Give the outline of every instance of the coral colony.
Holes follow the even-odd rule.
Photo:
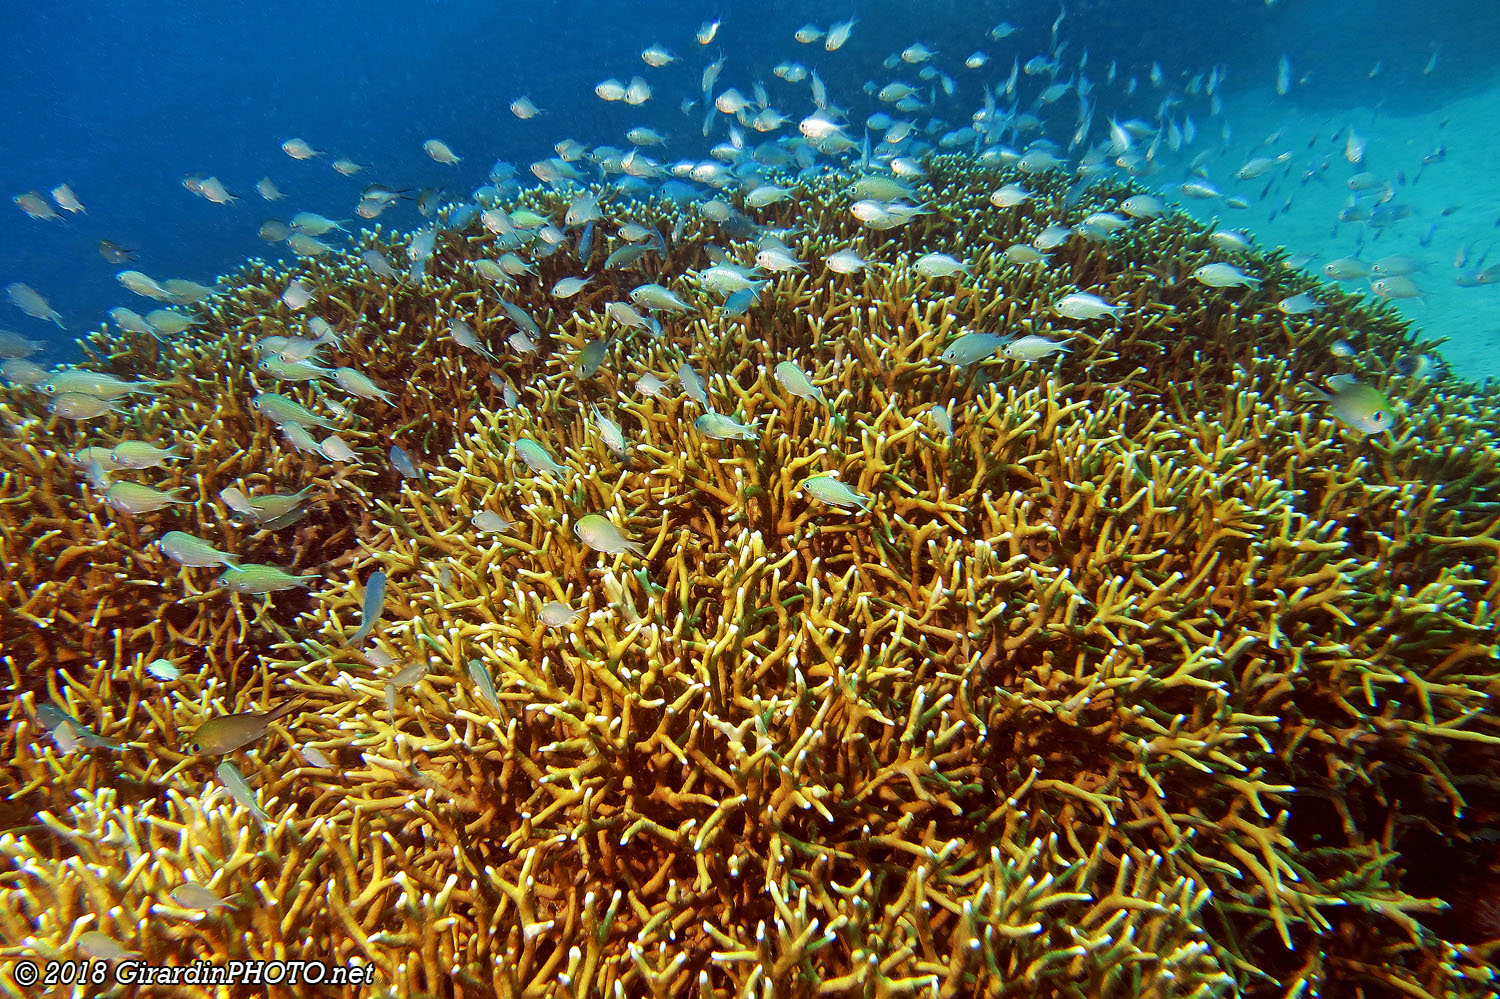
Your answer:
[[[177,336],[108,328],[86,338],[90,377],[0,393],[0,561],[4,564],[3,658],[11,687],[0,858],[0,932],[10,953],[172,963],[288,958],[373,967],[374,986],[285,986],[289,995],[941,997],[1489,996],[1500,929],[1500,720],[1494,712],[1500,545],[1500,398],[1447,378],[1400,373],[1421,350],[1388,305],[1365,305],[1257,250],[1228,248],[1182,214],[1114,215],[1138,189],[1101,181],[1080,197],[1063,176],[940,156],[908,199],[856,190],[851,175],[784,181],[794,196],[753,207],[736,191],[707,206],[600,196],[583,244],[567,195],[541,190],[459,211],[417,237],[363,232],[356,246],[228,276]],[[1329,307],[1300,315],[1275,303],[1311,291]],[[121,463],[122,441],[172,449]]]

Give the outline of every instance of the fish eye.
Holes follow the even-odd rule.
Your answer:
[[[1378,425],[1382,425],[1388,422],[1390,417],[1388,412],[1381,410],[1376,410],[1372,415],[1373,422]]]
[[[41,385],[41,391],[48,396],[56,394],[57,390],[56,386],[50,385]]]
[[[186,753],[196,755],[201,751],[201,745],[196,742],[188,742],[183,748]]]

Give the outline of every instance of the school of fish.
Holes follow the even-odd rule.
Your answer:
[[[1413,172],[1369,170],[1375,153],[1352,125],[1331,126],[1300,152],[1274,134],[1243,160],[1233,159],[1219,64],[1179,76],[1151,66],[1098,65],[1065,38],[1063,12],[1041,53],[1017,49],[1009,23],[976,30],[973,53],[936,52],[918,39],[886,57],[859,92],[835,93],[825,61],[860,49],[859,20],[803,26],[787,42],[788,57],[771,69],[777,91],[756,80],[721,81],[726,59],[704,57],[696,86],[667,99],[652,74],[690,61],[720,36],[718,21],[638,53],[645,67],[597,83],[597,98],[631,108],[677,105],[624,131],[621,145],[558,135],[555,154],[520,168],[500,158],[466,198],[447,199],[440,179],[423,188],[354,180],[347,214],[367,222],[408,204],[423,217],[401,260],[370,249],[360,264],[385,279],[420,288],[443,233],[480,232],[495,249],[471,263],[510,321],[505,336],[483,336],[475,316],[453,315],[440,332],[483,365],[545,349],[551,331],[508,296],[556,254],[574,260],[574,272],[548,285],[557,311],[597,288],[604,273],[638,275],[629,292],[606,305],[615,334],[585,344],[571,361],[581,379],[629,354],[612,348],[629,336],[650,337],[706,308],[737,317],[811,271],[854,277],[868,268],[906,268],[933,285],[973,282],[973,268],[958,246],[899,253],[885,234],[946,208],[925,183],[929,156],[955,152],[1035,178],[1065,176],[1074,200],[1094,181],[1129,179],[1141,190],[1073,226],[1051,225],[1004,250],[1007,267],[1042,267],[1070,239],[1107,244],[1178,206],[1206,204],[1230,214],[1285,198],[1271,216],[1290,210],[1296,184],[1341,182],[1350,192],[1337,224],[1360,226],[1372,244],[1404,217],[1401,191],[1445,155],[1434,148]],[[422,464],[397,442],[379,454],[339,436],[353,410],[372,421],[409,387],[382,383],[338,359],[342,339],[325,292],[292,279],[279,303],[300,318],[300,332],[258,340],[255,384],[241,386],[246,403],[291,447],[335,466],[388,465],[414,490],[424,489]],[[1078,286],[1055,300],[1035,333],[1003,336],[983,329],[955,329],[935,356],[965,372],[987,365],[1068,366],[1075,335],[1101,337],[1134,317],[1102,287]],[[48,370],[30,360],[40,342],[0,332],[0,376],[42,399],[55,418],[83,424],[170,396],[173,382],[126,378],[73,366]],[[148,517],[196,499],[152,484],[153,470],[194,459],[167,442],[103,436],[70,456],[99,503],[124,520]],[[1179,274],[1203,294],[1230,296],[1291,328],[1314,322],[1326,303],[1308,292],[1278,299],[1259,290],[1266,277],[1245,254],[1255,241],[1245,230],[1223,225],[1210,235],[1214,257]],[[244,560],[216,539],[170,529],[152,542],[160,555],[186,572],[206,571],[227,599],[261,600],[282,591],[318,588],[323,574]],[[632,372],[640,395],[681,392],[697,409],[691,426],[709,449],[754,448],[767,428],[738,410],[718,374],[684,363],[674,369]],[[793,232],[761,222],[757,213],[796,205],[799,181],[832,173],[842,178],[849,211],[867,237],[814,258],[799,257]],[[166,341],[196,334],[216,286],[150,276],[132,266],[117,273],[120,287],[159,306],[143,314],[122,305],[109,313],[115,327]],[[651,197],[671,201],[722,227],[725,243],[674,287],[649,277],[680,235],[644,224],[633,208]],[[1297,388],[1305,405],[1323,407],[1354,438],[1389,433],[1400,421],[1400,406],[1374,386],[1349,373]],[[226,757],[295,722],[300,700],[206,718],[181,743],[188,756]],[[1421,299],[1424,261],[1403,253],[1371,254],[1325,261],[1318,270],[1333,282],[1367,281],[1369,293],[1384,300]],[[337,252],[354,221],[305,210],[254,224],[261,237],[303,259]],[[235,521],[266,532],[290,528],[317,502],[312,489],[252,494],[231,486],[216,496]],[[809,472],[799,491],[834,517],[866,517],[881,501],[828,472]],[[651,551],[603,512],[590,512],[571,526],[578,543],[606,556],[641,559]],[[837,410],[839,404],[794,356],[767,365],[766,375],[784,394],[777,404]],[[66,183],[14,196],[16,207],[38,223],[59,224],[86,209]],[[305,168],[321,159],[347,178],[370,172],[359,162],[290,136],[272,173]],[[519,435],[509,443],[515,475],[566,476],[569,468],[545,442]],[[377,632],[391,590],[383,572],[364,577],[362,616],[347,641],[358,649]],[[635,444],[619,413],[591,405],[587,425],[614,456],[628,457]],[[435,168],[457,177],[480,152],[469,142],[432,137],[420,144]],[[5,287],[10,304],[29,317],[63,328],[65,317],[40,291],[18,280]],[[569,198],[558,217],[510,209],[526,175]],[[233,212],[247,200],[213,175],[192,174],[181,181],[188,192]],[[1500,265],[1467,248],[1457,264],[1462,287],[1500,282]],[[1024,180],[996,184],[988,200],[998,212],[1024,212],[1035,195]],[[548,627],[568,628],[581,614],[572,604],[538,595],[531,612]],[[547,96],[518,94],[508,105],[516,120],[548,124]],[[204,911],[229,904],[202,885],[186,884],[171,896],[181,906]],[[951,434],[957,401],[925,400],[935,424]],[[53,738],[76,741],[91,736],[75,719],[52,717]],[[514,524],[488,510],[472,519],[475,532],[504,533]],[[105,240],[98,250],[112,265],[133,262],[139,252]],[[270,172],[253,188],[267,205],[288,198]],[[1284,95],[1300,84],[1285,57],[1276,68],[1274,90]],[[312,385],[322,412],[279,389]],[[515,385],[491,373],[508,406],[523,405]],[[1442,365],[1424,356],[1403,371],[1435,376]],[[177,675],[164,659],[148,668],[158,679]],[[240,797],[232,766],[223,784]]]

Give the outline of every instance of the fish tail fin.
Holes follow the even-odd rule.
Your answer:
[[[307,698],[299,695],[273,709],[267,713],[267,723],[283,719],[296,712],[307,708],[310,702]]]
[[[1312,376],[1304,376],[1304,379],[1298,385],[1312,395],[1317,401],[1326,402],[1332,401],[1333,396],[1322,387],[1312,380]]]

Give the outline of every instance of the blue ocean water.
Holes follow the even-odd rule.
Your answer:
[[[0,325],[48,341],[50,360],[72,360],[71,336],[99,326],[109,306],[143,304],[112,280],[118,269],[94,250],[101,238],[138,251],[135,266],[153,276],[208,281],[253,256],[288,255],[256,237],[259,222],[305,210],[344,220],[370,181],[411,189],[440,186],[455,201],[474,188],[497,157],[521,166],[549,155],[559,138],[623,145],[623,130],[645,124],[670,136],[663,158],[703,156],[725,133],[721,115],[710,140],[699,134],[701,110],[680,111],[682,99],[699,99],[700,71],[714,57],[726,60],[718,88],[761,81],[793,122],[811,110],[806,84],[785,84],[770,72],[777,62],[799,60],[818,72],[855,123],[883,107],[862,86],[894,77],[881,61],[918,40],[939,53],[931,63],[955,82],[955,92],[914,117],[957,129],[980,104],[981,86],[1002,84],[1014,63],[1062,47],[1054,79],[1095,81],[1095,142],[1110,115],[1148,117],[1192,79],[1219,67],[1225,106],[1264,103],[1268,114],[1330,121],[1358,106],[1398,113],[1429,109],[1491,85],[1497,68],[1487,41],[1500,33],[1500,7],[1447,1],[1325,4],[1308,1],[969,3],[946,0],[918,3],[491,2],[480,0],[227,4],[165,0],[147,5],[115,0],[87,5],[10,5],[0,101],[0,189],[9,197],[68,183],[88,210],[59,222],[34,220],[12,205],[0,214],[0,283],[25,282],[50,299],[69,333],[0,304]],[[592,91],[600,79],[648,77],[655,96],[640,108],[602,101]],[[836,53],[792,40],[797,26],[856,18],[850,42]],[[180,182],[187,174],[215,175],[239,201],[221,206],[191,195]],[[1294,68],[1295,86],[1279,106],[1269,88],[1275,61],[1284,54]],[[440,167],[423,154],[421,143],[434,136],[465,157],[457,167]],[[1047,114],[1048,135],[1065,143],[1073,128],[1072,105]],[[329,155],[295,162],[278,147],[296,135]],[[638,53],[657,42],[681,58],[665,68],[647,68]],[[408,230],[422,221],[407,201],[379,221]],[[253,184],[267,175],[288,195],[272,205],[258,198]],[[546,113],[519,121],[507,107],[526,94]],[[328,168],[335,156],[351,157],[369,169],[346,178]],[[692,37],[701,22],[721,21],[715,41],[702,47]],[[1473,240],[1488,240],[1491,213],[1475,215]],[[976,50],[991,58],[979,71],[961,63]],[[1113,92],[1101,82],[1110,62],[1119,66]],[[1155,63],[1166,83],[1154,90],[1147,80]],[[1002,22],[1015,28],[1005,39],[989,35]],[[1199,113],[1200,135],[1220,128]]]

